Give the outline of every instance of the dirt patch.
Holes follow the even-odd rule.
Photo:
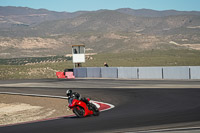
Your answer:
[[[32,121],[57,117],[63,116],[70,115],[72,114],[71,110],[68,109],[67,104],[67,100],[63,99],[54,98],[38,97],[25,96],[15,95],[0,94],[0,125],[14,124],[17,123]]]
[[[200,44],[179,44],[173,41],[168,42],[171,44],[173,44],[179,46],[185,47],[196,50],[200,50]]]

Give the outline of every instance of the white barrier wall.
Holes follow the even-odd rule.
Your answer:
[[[77,77],[83,77],[81,78],[87,77],[87,68],[75,68],[74,71],[74,76]]]
[[[101,67],[101,77],[104,78],[118,78],[118,71],[117,67]]]
[[[118,78],[131,79],[137,79],[138,78],[137,67],[118,67]]]
[[[74,69],[74,73],[75,77],[85,77],[104,78],[116,78],[135,79],[200,79],[200,66],[190,66],[192,67],[186,66],[178,66],[176,67],[117,67],[96,67],[80,68],[76,68]]]
[[[101,76],[101,68],[99,67],[87,67],[87,77],[94,78],[100,78]]]
[[[139,79],[162,79],[163,78],[162,71],[162,67],[139,67],[139,72],[138,76],[139,74]]]
[[[190,66],[190,75],[191,79],[200,79],[200,66]]]
[[[177,67],[163,67],[163,78],[166,79],[189,79],[189,67],[187,66],[179,66]]]

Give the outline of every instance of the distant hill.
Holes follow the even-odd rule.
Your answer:
[[[85,12],[76,12],[72,13],[64,12],[59,12],[51,11],[44,9],[33,9],[25,7],[11,7],[13,6],[4,7],[0,6],[0,28],[7,28],[13,26],[21,26],[19,25],[26,26],[31,26],[36,25],[42,22],[47,21],[63,19],[67,19],[75,17]]]
[[[71,13],[50,11],[43,9],[34,9],[22,7],[0,7],[0,58],[17,57],[61,55],[71,53],[71,45],[78,44],[85,44],[88,52],[94,53],[107,52],[113,52],[118,53],[118,52],[150,50],[154,50],[159,49],[163,50],[170,49],[191,49],[200,50],[200,12],[187,12],[170,10],[168,11],[157,11],[145,9],[138,10],[128,9],[107,10],[91,11],[83,11]]]
[[[163,17],[170,16],[185,15],[195,15],[200,16],[200,12],[198,11],[181,11],[171,10],[159,11],[148,9],[140,9],[136,10],[128,8],[120,8],[122,9],[118,9],[116,10],[122,13],[128,14],[133,16],[144,17]]]

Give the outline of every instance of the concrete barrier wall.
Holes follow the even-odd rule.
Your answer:
[[[87,68],[75,68],[74,71],[74,76],[80,78],[80,77],[83,78],[87,77]]]
[[[137,67],[118,67],[118,78],[129,79],[137,79],[138,78]]]
[[[139,74],[137,75],[139,75],[139,79],[162,79],[163,78],[162,71],[162,67],[139,67],[139,72],[138,70]]]
[[[200,79],[200,66],[191,66],[190,69],[190,78],[193,79]]]
[[[118,78],[118,68],[116,67],[101,67],[101,77],[104,78]]]
[[[189,79],[189,67],[187,66],[181,66],[183,67],[179,66],[177,67],[163,67],[163,78],[166,79]]]
[[[85,78],[83,77],[96,78],[115,78],[134,79],[200,79],[200,66],[190,66],[192,67],[186,66],[179,66],[175,67],[117,67],[94,67],[80,68],[76,68],[74,69],[74,73],[75,77],[80,78],[78,77]]]
[[[77,77],[78,77],[78,71],[77,73],[78,69],[76,68],[74,68],[73,71],[74,76]]]
[[[101,78],[101,68],[99,67],[88,67],[87,70],[87,77],[92,78]]]

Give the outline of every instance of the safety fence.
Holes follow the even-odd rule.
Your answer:
[[[80,78],[111,78],[130,79],[200,79],[200,66],[176,66],[174,67],[92,67],[76,68],[74,69],[74,73],[75,77]]]

